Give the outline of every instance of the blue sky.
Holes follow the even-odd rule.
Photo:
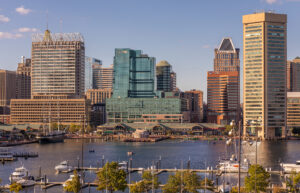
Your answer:
[[[184,90],[195,89],[200,89],[204,91],[206,101],[206,75],[208,71],[213,69],[214,48],[217,47],[223,37],[232,37],[235,46],[242,49],[242,15],[249,14],[259,10],[273,10],[278,13],[288,14],[288,60],[300,55],[300,11],[300,0],[50,0],[0,0],[0,69],[16,70],[18,61],[22,55],[30,58],[31,46],[31,34],[44,31],[46,27],[46,12],[48,12],[48,20],[50,32],[79,32],[85,37],[86,55],[101,59],[105,67],[112,63],[115,48],[124,48],[141,49],[145,53],[156,58],[157,62],[161,60],[168,60],[177,74],[177,83],[180,89]]]

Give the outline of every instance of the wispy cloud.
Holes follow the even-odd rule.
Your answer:
[[[265,1],[269,4],[273,4],[279,1],[277,0],[267,0]]]
[[[17,12],[22,15],[26,15],[32,11],[32,10],[24,8],[24,6],[21,6],[15,9],[16,11]]]
[[[39,31],[35,28],[34,28],[22,27],[24,28],[20,28],[19,27],[18,32],[24,33],[29,32],[35,32]]]
[[[211,48],[211,45],[205,44],[207,45],[203,45],[202,48],[207,49]]]
[[[9,22],[11,20],[9,18],[3,15],[0,15],[0,22]]]
[[[23,35],[19,33],[14,33],[4,32],[0,32],[0,39],[15,39],[23,37]]]

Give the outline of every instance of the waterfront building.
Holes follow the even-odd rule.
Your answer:
[[[113,90],[113,94],[112,98],[127,98],[125,97],[134,98],[152,98],[156,96],[155,65],[155,57],[150,57],[146,54],[142,54],[142,50],[134,50],[125,48],[123,49],[115,49],[114,66]]]
[[[167,61],[163,60],[156,64],[156,76],[157,86],[157,90],[166,92],[170,92],[171,90],[171,66]]]
[[[111,98],[112,94],[112,89],[89,89],[86,93],[86,98],[90,100],[91,101],[91,105],[99,104],[101,103],[105,103],[106,101],[106,99]]]
[[[16,98],[16,73],[15,71],[1,70],[0,71],[0,113],[3,114],[9,114],[10,112],[10,100]]]
[[[78,33],[68,33],[56,34],[52,33],[47,29],[44,34],[34,34],[32,38],[32,74],[31,80],[32,92],[31,96],[38,95],[71,95],[75,97],[80,97],[84,95],[85,57],[85,50],[83,37]]]
[[[171,91],[176,91],[177,89],[177,76],[175,72],[174,71],[170,73],[170,77]]]
[[[300,92],[287,92],[287,123],[288,131],[292,131],[293,128],[300,128]]]
[[[234,119],[237,123],[240,119],[240,72],[240,68],[239,49],[235,47],[231,38],[225,37],[221,42],[219,47],[215,50],[214,67],[214,71],[209,71],[207,74],[207,105],[208,109],[207,121],[211,123],[224,124],[228,124]]]
[[[113,81],[113,65],[110,65],[110,67],[103,67],[102,64],[101,60],[94,59],[92,69],[93,67],[93,89],[112,89]]]
[[[81,124],[84,122],[88,123],[90,118],[90,101],[83,98],[81,99],[74,99],[58,97],[59,98],[53,98],[49,99],[45,98],[39,99],[11,99],[11,113],[10,120],[11,124],[23,124],[27,123],[46,124],[53,122],[64,124],[70,124],[74,123]]]
[[[187,97],[188,101],[188,107],[190,114],[190,122],[193,123],[199,123],[203,121],[203,93],[201,90],[197,90],[193,89],[194,90],[186,91],[182,94]]]
[[[169,120],[176,122],[181,122],[181,116],[182,118],[181,109],[181,100],[177,98],[110,98],[106,104],[107,118],[107,122],[110,123],[136,122],[163,122]]]
[[[31,60],[30,58],[26,58],[26,60],[24,56],[22,56],[21,63],[18,63],[18,67],[16,72],[17,76],[16,89],[16,98],[21,99],[27,99],[31,98]]]
[[[85,91],[86,92],[88,91],[86,90],[93,89],[93,68],[92,70],[93,62],[97,59],[95,59],[91,57],[85,56],[85,77],[84,81]]]
[[[239,111],[240,107],[239,100],[240,95],[239,92],[239,74],[237,71],[227,72],[217,72],[209,71],[207,74],[207,121],[210,123],[225,124],[230,124],[231,120],[239,121]]]
[[[300,57],[296,57],[295,59],[291,61],[287,61],[287,92],[299,92],[300,90]]]
[[[244,49],[243,54],[244,66],[243,70],[244,80],[243,86],[244,106],[243,110],[244,122],[244,131],[251,134],[255,133],[263,139],[271,139],[281,137],[285,137],[286,119],[286,76],[287,46],[287,15],[268,12],[263,12],[243,16],[243,41]]]

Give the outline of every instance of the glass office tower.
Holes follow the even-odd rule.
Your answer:
[[[170,92],[171,90],[171,66],[167,61],[163,60],[156,64],[156,68],[157,86],[157,90],[161,91]]]
[[[134,50],[126,48],[124,49],[115,49],[114,65],[114,69],[113,90],[114,90],[112,98],[127,98],[125,97],[134,98],[152,98],[156,96],[155,91],[156,91],[155,70],[155,57],[149,57],[145,54],[142,54],[142,50]]]

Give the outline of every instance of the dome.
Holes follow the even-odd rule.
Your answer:
[[[161,61],[155,65],[158,67],[161,67],[172,66],[165,60],[163,60]]]

